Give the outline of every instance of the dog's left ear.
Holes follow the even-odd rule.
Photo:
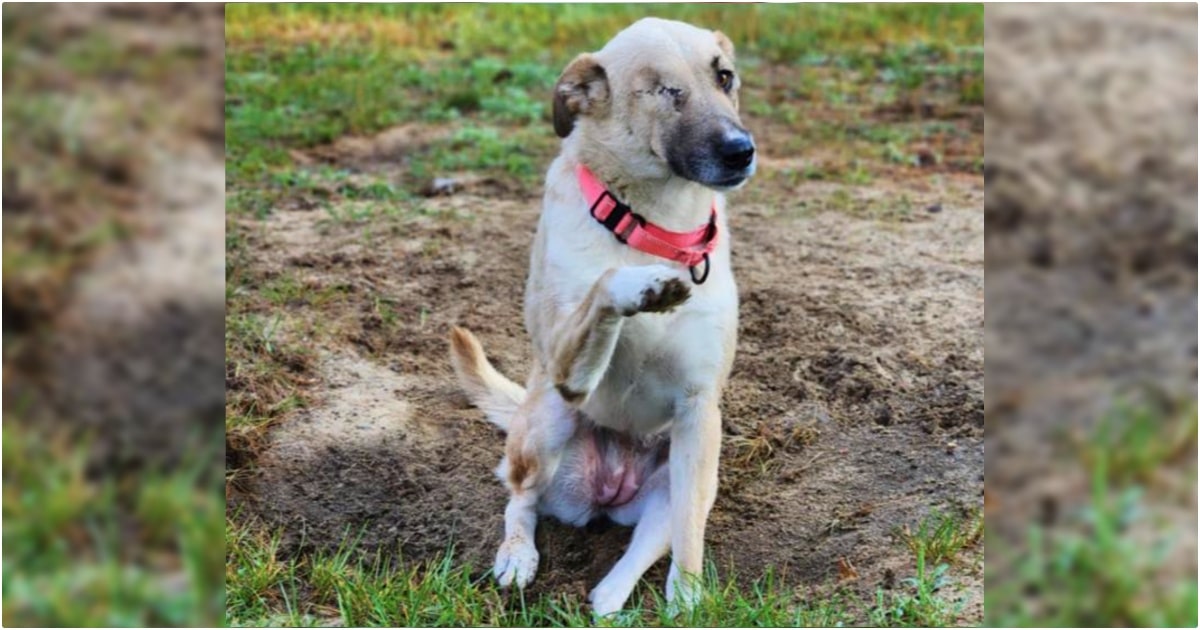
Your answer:
[[[591,54],[585,53],[575,58],[566,68],[554,88],[553,109],[553,121],[556,134],[564,139],[573,131],[576,117],[582,114],[600,118],[608,113],[609,105],[609,88],[606,72]]]
[[[713,31],[719,48],[732,60],[734,59],[735,55],[734,47],[732,42],[725,34],[720,31]]]

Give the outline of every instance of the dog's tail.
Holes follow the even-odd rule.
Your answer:
[[[454,326],[450,336],[450,358],[460,383],[471,402],[486,413],[487,419],[503,430],[508,430],[511,418],[525,397],[525,389],[498,372],[488,360],[478,339],[466,329]]]

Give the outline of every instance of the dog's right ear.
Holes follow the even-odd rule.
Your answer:
[[[607,115],[609,107],[609,87],[606,72],[591,54],[585,53],[575,58],[562,73],[554,89],[553,108],[553,123],[556,134],[562,138],[568,137],[574,127],[576,118],[581,114],[597,117]]]

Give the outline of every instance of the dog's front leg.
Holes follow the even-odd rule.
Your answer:
[[[551,348],[551,370],[556,388],[565,400],[573,404],[581,403],[597,386],[607,369],[616,345],[624,318],[640,313],[669,311],[687,299],[690,294],[685,273],[664,265],[647,265],[608,270],[595,282],[582,302],[555,328]]]
[[[693,393],[682,401],[679,412],[672,426],[669,464],[672,562],[666,589],[667,600],[672,606],[679,605],[691,609],[699,597],[699,580],[703,567],[704,536],[707,519],[716,497],[721,431],[721,422],[717,393],[709,391]]]
[[[670,543],[670,518],[668,470],[664,465],[653,474],[639,492],[638,498],[610,514],[614,521],[623,524],[630,522],[636,523],[631,541],[621,559],[589,595],[594,614],[604,616],[621,610],[644,573],[668,551]]]

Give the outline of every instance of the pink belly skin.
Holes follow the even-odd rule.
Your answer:
[[[623,464],[613,471],[605,470],[602,459],[601,464],[596,471],[596,489],[595,498],[598,505],[606,507],[617,507],[625,504],[632,500],[641,486],[641,481],[638,467],[627,462]]]
[[[592,500],[597,507],[614,508],[631,502],[655,465],[655,451],[636,448],[629,440],[605,431],[600,438],[593,429],[584,442],[584,447],[587,451],[584,461],[587,468],[586,474],[590,477],[593,494]]]

